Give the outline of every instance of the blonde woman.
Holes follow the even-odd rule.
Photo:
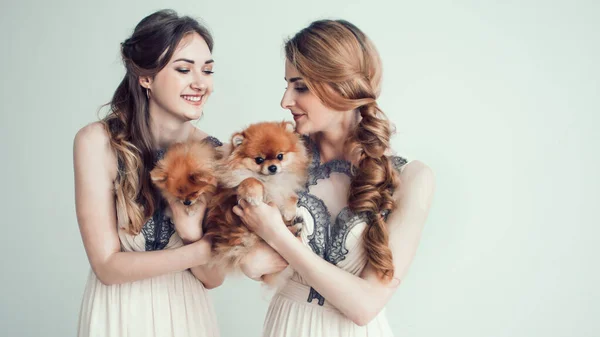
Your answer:
[[[281,102],[282,107],[290,111],[296,123],[296,131],[303,134],[312,157],[308,183],[298,202],[298,215],[305,221],[299,239],[287,230],[276,207],[264,204],[252,206],[243,201],[233,209],[267,244],[245,259],[243,269],[248,276],[255,279],[282,269],[288,264],[295,270],[294,276],[272,300],[264,325],[264,336],[281,337],[290,336],[393,336],[383,309],[405,276],[417,248],[433,195],[434,178],[431,168],[416,159],[410,162],[393,154],[389,144],[392,127],[377,103],[381,79],[381,63],[375,47],[362,31],[347,21],[322,20],[314,22],[287,42],[285,46],[286,61],[285,76],[288,85]]]

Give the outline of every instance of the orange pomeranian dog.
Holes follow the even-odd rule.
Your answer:
[[[210,265],[221,265],[228,271],[238,268],[242,259],[261,239],[244,225],[239,217],[233,213],[232,209],[242,198],[251,204],[274,202],[280,210],[286,223],[290,225],[296,214],[296,204],[298,199],[296,191],[304,187],[307,179],[307,170],[309,159],[303,142],[299,135],[295,133],[293,124],[286,122],[265,122],[251,125],[243,131],[233,135],[231,140],[232,152],[222,160],[219,170],[219,185],[216,195],[210,200],[204,224],[204,233],[211,240],[213,247],[213,258]],[[272,276],[271,280],[263,279],[267,284],[275,286],[277,276]]]
[[[217,179],[215,174],[216,170],[216,163],[219,158],[219,154],[212,144],[206,141],[192,141],[184,143],[177,143],[170,146],[164,157],[157,163],[154,169],[150,172],[151,180],[158,188],[169,203],[175,202],[179,202],[183,204],[188,215],[195,213],[200,206],[199,200],[204,194],[213,195],[216,191]]]

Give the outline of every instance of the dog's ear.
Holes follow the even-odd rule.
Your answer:
[[[202,181],[202,173],[200,172],[194,172],[196,173],[191,173],[188,178],[189,181],[194,184],[197,184]]]
[[[190,182],[195,183],[193,184],[205,183],[211,185],[217,185],[217,179],[213,176],[209,174],[206,174],[206,172],[197,172],[190,174],[189,178]]]
[[[292,134],[295,130],[295,124],[289,121],[285,121],[281,123],[284,125],[286,131],[288,132],[292,132]]]
[[[159,162],[157,166],[150,172],[150,176],[152,181],[157,187],[162,188],[165,186],[165,183],[168,177],[168,174],[164,169],[160,162]]]
[[[237,133],[233,135],[231,139],[231,143],[234,148],[237,147],[243,143],[244,137],[242,133]]]

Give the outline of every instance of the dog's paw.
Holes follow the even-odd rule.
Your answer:
[[[296,209],[294,208],[292,209],[283,209],[282,211],[282,215],[285,221],[287,222],[291,222],[296,216]]]
[[[280,210],[285,221],[291,222],[295,218],[298,211],[297,204],[298,200],[297,196],[294,195],[294,196],[288,199],[287,202],[280,206]]]
[[[298,236],[299,236],[302,230],[303,226],[303,218],[300,216],[298,216],[289,221],[286,221],[286,225],[288,229],[293,234],[297,237]]]
[[[262,201],[262,197],[258,197],[248,196],[245,198],[242,199],[244,200],[250,204],[254,206],[258,206]]]
[[[253,178],[247,178],[237,187],[238,201],[242,199],[254,206],[259,205],[264,199],[264,188],[263,184],[259,181]]]
[[[288,227],[291,233],[295,235],[293,236],[299,236],[302,230],[302,225],[300,222],[299,224],[295,224],[291,226]]]

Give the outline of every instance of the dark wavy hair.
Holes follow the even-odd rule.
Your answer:
[[[174,10],[160,10],[142,19],[135,28],[132,35],[121,44],[121,54],[126,73],[109,103],[110,111],[102,121],[110,137],[110,143],[118,158],[119,168],[115,184],[117,218],[120,226],[124,228],[131,234],[138,234],[144,224],[154,213],[157,202],[149,174],[154,164],[154,146],[149,123],[149,107],[147,93],[138,81],[141,76],[153,77],[167,65],[180,41],[189,34],[198,33],[205,41],[212,53],[213,39],[208,29],[194,19],[187,16],[179,16]]]

